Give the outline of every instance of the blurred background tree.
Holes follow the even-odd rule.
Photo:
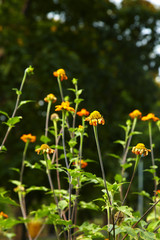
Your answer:
[[[15,178],[15,173],[9,170],[10,167],[19,167],[21,163],[23,144],[19,139],[22,134],[30,132],[38,137],[37,144],[40,144],[39,137],[44,133],[46,106],[42,100],[48,93],[54,93],[58,98],[57,104],[61,103],[57,82],[52,73],[60,68],[64,68],[69,79],[63,82],[64,90],[72,86],[71,80],[74,77],[79,79],[79,88],[84,89],[83,96],[84,100],[79,107],[85,107],[88,111],[99,110],[107,122],[100,130],[100,141],[108,180],[112,181],[118,165],[117,160],[108,158],[106,154],[112,152],[121,153],[122,147],[112,143],[115,140],[123,138],[123,131],[119,129],[118,124],[124,124],[130,112],[137,108],[145,115],[152,111],[159,116],[160,98],[160,92],[159,87],[154,80],[157,74],[160,61],[159,54],[154,51],[160,43],[160,19],[160,10],[155,8],[152,4],[145,0],[123,0],[121,6],[116,5],[108,0],[82,0],[78,1],[68,0],[50,0],[46,1],[26,0],[12,0],[8,1],[0,0],[0,73],[1,89],[0,94],[1,110],[6,111],[11,115],[15,102],[16,96],[12,88],[19,88],[24,69],[30,65],[34,67],[35,73],[32,77],[28,78],[25,85],[22,100],[34,100],[34,103],[29,103],[19,110],[19,115],[23,115],[23,120],[11,133],[5,145],[10,150],[5,154],[1,154],[0,167],[0,180],[7,189],[11,185],[5,179]],[[97,155],[91,150],[96,148],[91,127],[88,130],[90,138],[85,140],[87,144],[83,157],[97,160]],[[89,165],[88,170],[100,175],[97,165],[93,163]],[[2,139],[6,130],[6,126],[1,124],[0,135]],[[32,184],[33,177],[26,175],[26,179]],[[43,175],[37,178],[37,185],[42,181]],[[6,119],[1,114],[0,119],[2,123]],[[35,160],[34,154],[30,154],[31,161]],[[91,199],[97,190],[92,191]],[[70,94],[69,90],[65,90],[66,95]],[[147,137],[144,143],[149,144]]]

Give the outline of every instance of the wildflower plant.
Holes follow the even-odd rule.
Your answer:
[[[3,209],[0,210],[0,229],[1,233],[11,239],[15,235],[13,227],[20,223],[24,223],[27,234],[28,240],[34,240],[41,239],[41,234],[48,225],[53,226],[54,232],[58,240],[76,240],[106,239],[111,240],[134,239],[143,239],[148,240],[160,238],[160,222],[156,215],[152,216],[156,208],[157,214],[160,207],[160,195],[157,189],[159,183],[159,179],[157,175],[153,175],[156,185],[151,196],[142,189],[138,194],[144,196],[149,196],[150,202],[143,212],[140,208],[136,208],[128,204],[128,195],[131,194],[132,185],[136,177],[136,173],[139,168],[141,162],[148,158],[152,157],[152,170],[154,170],[154,163],[151,126],[151,122],[160,120],[154,114],[143,117],[141,112],[137,109],[131,112],[125,126],[121,125],[125,134],[124,140],[116,140],[115,143],[120,143],[123,148],[121,156],[111,153],[109,157],[114,157],[118,160],[116,168],[121,170],[116,174],[114,182],[109,182],[106,171],[99,141],[98,130],[108,123],[98,110],[90,112],[86,109],[80,106],[83,100],[80,96],[84,90],[78,88],[78,79],[73,78],[72,83],[74,87],[67,90],[74,92],[75,98],[70,101],[70,98],[63,95],[62,80],[70,81],[63,68],[53,72],[55,78],[56,76],[60,93],[60,97],[51,93],[43,97],[46,104],[46,118],[40,139],[30,133],[21,135],[20,140],[24,142],[24,149],[22,153],[22,159],[20,168],[16,170],[18,179],[10,180],[14,186],[13,190],[18,197],[18,201],[11,199],[5,191],[0,192],[0,204],[13,205],[17,208],[20,208],[22,217],[17,218],[8,212],[3,213]],[[95,157],[97,154],[99,161],[99,166],[101,170],[101,178],[87,170],[91,160],[85,159],[84,149],[84,138],[87,137],[86,142],[89,138],[87,131],[87,127],[93,127],[93,132],[95,139]],[[33,72],[33,68],[29,67],[25,71],[20,90],[16,90],[17,98],[16,104],[11,119],[7,113],[0,111],[8,117],[7,125],[8,129],[2,141],[1,148],[1,152],[6,151],[5,144],[11,129],[20,121],[21,117],[16,115],[17,111],[21,106],[29,101],[20,101],[23,86],[27,75]],[[44,172],[48,183],[47,185],[35,185],[33,180],[33,185],[29,186],[24,177],[26,168],[29,172],[35,169],[40,172]],[[139,143],[138,139],[141,132],[135,130],[138,124],[138,119],[144,121],[149,121],[149,125],[150,147],[146,147],[147,143]],[[102,224],[97,224],[94,220],[81,222],[79,219],[79,211],[82,209],[88,209],[91,211],[97,211],[97,215],[105,216],[105,222]],[[90,183],[95,186],[100,190],[101,197],[95,197],[92,201],[86,202],[81,196],[81,191],[84,186],[90,187]],[[29,192],[40,191],[44,194],[43,203],[33,210],[26,200]],[[28,156],[28,151],[36,158],[36,162],[31,162]],[[128,176],[126,175],[128,168],[132,169],[132,174]],[[132,143],[132,138],[137,139],[137,143],[134,147]],[[30,144],[35,147],[35,151],[31,151]]]

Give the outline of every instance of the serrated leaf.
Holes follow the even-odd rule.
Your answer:
[[[18,204],[13,200],[10,198],[6,196],[4,196],[6,192],[2,193],[0,193],[0,203],[3,203],[15,206],[19,206],[19,204]]]
[[[9,118],[7,122],[4,122],[4,124],[8,125],[10,127],[14,127],[16,123],[17,125],[18,121],[19,123],[22,118],[21,116],[15,116],[17,117]]]
[[[124,206],[117,207],[117,210],[120,211],[129,216],[132,217],[132,215],[133,209],[131,207],[125,206]]]

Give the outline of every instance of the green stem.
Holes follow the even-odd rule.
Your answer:
[[[140,159],[138,167],[138,190],[140,193],[143,189],[143,160]],[[138,210],[140,213],[142,217],[143,211],[143,196],[139,195],[138,196]]]
[[[50,101],[48,102],[47,111],[46,117],[45,130],[45,135],[47,138],[48,133],[48,129],[49,119],[50,111],[52,102]]]
[[[130,135],[127,142],[126,141],[126,146],[125,146],[123,155],[122,160],[122,165],[125,164],[127,156],[129,150],[130,142],[131,144],[132,134],[136,126],[137,121],[137,117],[135,118],[134,118],[131,130]],[[120,190],[120,197],[122,201],[123,198],[123,185],[121,185]],[[121,174],[122,178],[124,175],[125,169],[122,167]]]
[[[60,77],[59,75],[57,78],[60,92],[61,98],[63,102],[64,100],[62,88]]]
[[[28,139],[27,142],[26,141],[23,153],[22,164],[20,174],[20,180],[22,186],[23,175],[24,169],[24,163],[26,156],[26,154],[28,147],[30,141]]]
[[[63,147],[65,159],[66,166],[67,170],[69,170],[69,166],[67,158],[65,143],[65,134],[64,130],[65,116],[65,111],[62,111],[62,137]],[[69,203],[68,216],[68,220],[72,219],[71,218],[71,193],[72,189],[71,182],[71,177],[69,171],[67,171],[69,183]],[[71,228],[69,228],[68,233],[68,240],[71,240]]]
[[[98,154],[100,163],[101,170],[104,183],[104,185],[108,198],[108,200],[110,204],[110,206],[112,205],[109,194],[106,182],[105,172],[104,170],[102,158],[100,149],[98,137],[97,126],[93,126],[94,134],[97,147]]]
[[[24,75],[20,86],[19,93],[18,92],[17,97],[15,105],[11,118],[15,117],[18,107],[20,99],[21,94],[22,92],[23,86],[25,82],[27,76],[27,72],[28,68],[24,71]],[[12,128],[10,125],[7,130],[1,145],[0,148],[0,152],[3,147]]]
[[[153,149],[152,136],[152,123],[150,120],[148,123],[149,133],[149,137],[150,143],[151,155],[152,165],[154,168],[155,164],[154,155]],[[154,171],[153,175],[154,179],[154,196],[156,196],[157,187],[156,178],[155,180],[156,176],[156,172]]]
[[[110,225],[111,209],[112,204],[111,201],[108,190],[106,182],[105,172],[104,170],[102,158],[101,154],[101,150],[100,149],[98,137],[97,126],[95,126],[93,125],[94,134],[97,147],[97,148],[99,159],[101,169],[103,181],[104,181],[104,185],[108,199],[109,205],[110,203],[109,209],[107,214],[109,214],[108,217],[108,226]],[[109,240],[110,238],[110,232],[108,228],[109,234]],[[113,230],[114,228],[114,220],[113,222]],[[108,203],[107,204],[108,206]]]
[[[53,120],[53,122],[55,133],[55,144],[56,154],[55,152],[56,156],[56,160],[57,170],[56,168],[57,179],[58,189],[61,190],[61,186],[59,174],[58,165],[58,147],[57,149],[58,145],[58,136],[57,131],[58,133],[57,128],[57,121],[55,120]],[[61,197],[60,198],[61,200]]]

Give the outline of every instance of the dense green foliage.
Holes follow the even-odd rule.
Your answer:
[[[120,8],[107,0],[82,0],[78,1],[64,0],[44,1],[29,0],[23,1],[16,0],[6,1],[0,0],[0,76],[1,86],[0,91],[1,105],[0,109],[11,114],[14,107],[16,96],[12,88],[19,88],[24,69],[31,64],[35,69],[35,74],[27,80],[22,100],[34,100],[34,103],[29,103],[19,110],[19,115],[23,115],[23,119],[15,130],[13,130],[6,143],[6,148],[10,147],[10,152],[3,155],[1,153],[0,170],[0,178],[2,183],[11,173],[7,167],[11,165],[15,167],[19,166],[21,162],[21,150],[23,146],[19,139],[22,134],[31,132],[38,137],[43,133],[45,121],[39,120],[41,116],[45,116],[46,109],[46,105],[40,105],[39,100],[42,100],[48,93],[52,92],[58,97],[59,93],[57,84],[52,72],[60,68],[64,68],[69,78],[66,82],[62,82],[67,89],[72,85],[70,80],[74,77],[79,79],[79,86],[85,90],[82,95],[85,100],[85,105],[81,102],[81,107],[85,107],[90,111],[97,109],[102,113],[106,121],[101,138],[102,148],[106,158],[106,152],[113,152],[116,148],[119,152],[119,147],[114,145],[113,141],[121,138],[117,124],[123,122],[131,111],[136,108],[140,109],[144,115],[151,111],[158,112],[159,102],[159,89],[154,80],[160,61],[159,56],[154,52],[154,48],[159,44],[159,17],[160,11],[154,8],[151,4],[144,0],[124,0]],[[87,141],[86,155],[93,159],[97,158],[92,151],[95,142]],[[112,169],[117,161],[105,161],[106,168]],[[2,139],[6,130],[5,124],[0,130],[0,135]],[[12,144],[16,137],[17,146],[12,147]],[[112,179],[112,172],[111,170],[106,172]],[[5,118],[1,116],[2,122]],[[60,97],[57,102],[60,103]],[[5,182],[4,185],[9,183]]]

